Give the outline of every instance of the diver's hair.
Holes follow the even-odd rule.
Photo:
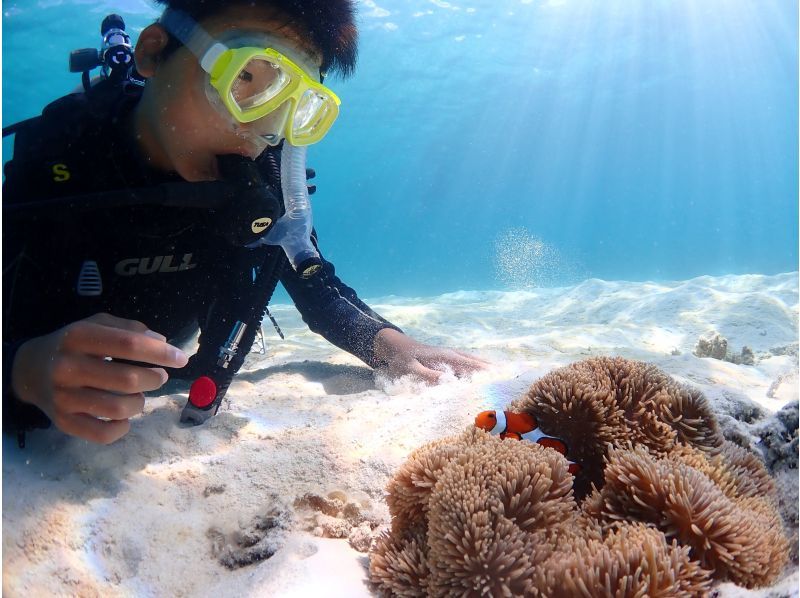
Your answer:
[[[184,11],[196,20],[200,21],[236,6],[259,6],[274,12],[275,18],[282,23],[282,27],[287,27],[306,38],[313,49],[321,54],[322,59],[321,72],[326,73],[336,73],[345,78],[354,72],[357,58],[357,40],[358,34],[355,22],[355,13],[354,0],[153,0],[158,4],[168,8]],[[170,42],[164,52],[165,58],[179,47],[180,43],[171,35]]]

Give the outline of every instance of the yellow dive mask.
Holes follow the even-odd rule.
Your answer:
[[[288,109],[281,134],[294,146],[308,145],[321,141],[339,114],[340,100],[332,91],[314,79],[297,63],[287,56],[289,49],[283,47],[278,40],[271,40],[268,47],[248,45],[241,47],[231,47],[212,37],[189,15],[179,10],[167,9],[159,22],[198,58],[201,66],[210,75],[210,84],[218,94],[221,102],[234,119],[240,123],[250,123],[263,118],[285,105]],[[259,34],[259,39],[271,39],[267,34]]]

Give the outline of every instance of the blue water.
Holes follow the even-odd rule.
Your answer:
[[[353,79],[328,81],[342,98],[342,115],[327,139],[310,150],[309,163],[318,170],[315,219],[324,251],[347,282],[366,295],[427,295],[460,289],[497,289],[570,283],[588,277],[634,280],[684,279],[704,274],[775,273],[798,269],[798,5],[791,0],[503,0],[372,2],[360,1],[360,63]],[[80,77],[66,71],[69,50],[99,44],[99,22],[108,11],[123,14],[133,36],[157,16],[155,8],[140,0],[102,1],[72,0],[3,1],[3,125],[37,114],[46,103],[78,86]],[[4,161],[11,147],[4,141]]]

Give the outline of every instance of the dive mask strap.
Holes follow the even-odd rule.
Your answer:
[[[217,59],[229,48],[216,40],[205,31],[193,18],[183,11],[175,9],[166,9],[158,22],[163,26],[192,52],[199,60],[204,71],[210,73]]]

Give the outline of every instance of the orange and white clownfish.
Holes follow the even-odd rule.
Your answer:
[[[555,450],[565,456],[567,455],[567,445],[560,439],[544,434],[538,426],[536,419],[528,413],[519,413],[507,411],[483,411],[475,417],[475,426],[489,432],[493,435],[499,435],[501,439],[511,438],[519,440],[525,439]],[[573,475],[580,471],[580,465],[570,460],[568,470]]]

